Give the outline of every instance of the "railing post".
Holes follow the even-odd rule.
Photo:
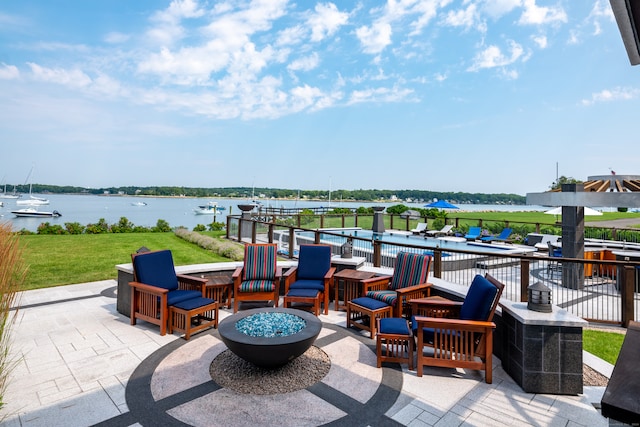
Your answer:
[[[434,266],[433,273],[435,278],[441,278],[442,276],[442,250],[438,248],[437,248],[433,250],[433,254],[434,260],[433,258]]]
[[[373,248],[373,258],[372,262],[374,267],[380,267],[381,265],[381,248],[382,244],[381,241],[377,240],[372,240]]]
[[[251,221],[252,230],[251,235],[251,242],[255,244],[257,241],[257,228],[258,222],[256,221]]]
[[[242,231],[243,221],[242,217],[239,217],[238,220],[238,227],[237,234],[238,232],[237,238],[238,236],[238,242],[242,242]]]
[[[535,225],[536,233],[538,233],[539,234],[541,229],[540,224],[541,223],[536,223]]]
[[[288,239],[288,258],[290,259],[294,258],[295,244],[295,228],[289,228]]]
[[[320,217],[320,228],[324,228],[324,214],[321,214]]]
[[[341,227],[344,228],[345,228],[345,214],[341,214]]]
[[[636,268],[632,266],[625,265],[623,268],[623,275],[622,280],[619,281],[621,287],[620,291],[621,295],[621,303],[622,305],[621,310],[622,324],[624,327],[628,327],[630,321],[633,321],[635,316],[634,309],[634,299]]]
[[[390,216],[390,229],[394,229],[394,216],[392,213]]]
[[[520,259],[521,263],[521,272],[520,301],[523,302],[528,302],[529,273],[530,275],[530,260],[524,257]]]
[[[228,216],[226,218],[226,229],[225,233],[226,239],[230,239],[231,220],[231,218],[232,217]]]
[[[269,243],[273,243],[274,224],[275,221],[274,221],[268,225],[268,241]]]
[[[318,231],[317,230],[314,234],[314,243],[316,244],[320,244],[320,232]]]

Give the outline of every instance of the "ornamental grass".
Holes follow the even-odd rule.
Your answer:
[[[12,369],[18,361],[11,357],[10,351],[11,339],[11,329],[17,317],[17,309],[13,310],[18,304],[18,293],[26,277],[27,269],[23,256],[18,234],[13,232],[9,223],[0,223],[0,410],[5,404],[5,394],[8,383],[8,379]]]

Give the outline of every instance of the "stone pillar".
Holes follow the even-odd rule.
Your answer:
[[[374,211],[373,225],[372,230],[375,233],[384,233],[385,229],[383,213],[385,207],[381,206],[373,207]]]
[[[238,206],[241,211],[242,211],[241,218],[242,219],[241,223],[241,230],[240,234],[241,238],[252,238],[252,223],[250,222],[251,218],[251,211],[254,209],[255,205],[251,204],[243,204]]]
[[[584,207],[580,206],[562,206],[562,258],[571,258],[584,259]],[[562,266],[562,286],[572,289],[582,289],[584,285],[584,264],[572,263],[564,263]],[[562,184],[562,192],[580,192],[584,191],[584,184]]]

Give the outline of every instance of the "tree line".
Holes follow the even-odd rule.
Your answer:
[[[465,204],[499,204],[522,205],[526,204],[526,197],[517,194],[493,193],[440,192],[424,190],[380,190],[376,189],[342,190],[335,190],[330,193],[325,190],[304,190],[292,189],[237,187],[215,187],[211,188],[170,186],[155,186],[141,187],[135,186],[92,188],[69,186],[60,186],[41,184],[32,184],[33,193],[66,194],[119,195],[131,195],[165,197],[212,197],[255,199],[272,199],[270,198],[297,200],[357,201],[370,202],[382,201],[387,202],[406,202],[429,203],[434,200],[446,200],[452,203]],[[14,189],[19,193],[28,193],[29,185],[7,185],[7,189]]]

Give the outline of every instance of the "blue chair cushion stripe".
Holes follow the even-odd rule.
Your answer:
[[[405,252],[399,252],[397,255],[396,263],[390,285],[390,289],[394,290],[427,282],[428,278],[430,262],[430,256],[423,254],[417,254]]]
[[[276,270],[277,244],[258,244],[256,245],[245,245],[244,272],[243,280],[249,281],[252,280],[275,280]]]
[[[274,291],[275,285],[272,280],[249,280],[241,282],[239,289],[240,293],[261,292],[270,292]]]
[[[368,291],[365,296],[380,301],[385,302],[386,304],[394,306],[396,302],[397,298],[397,293],[394,291],[379,291],[373,290],[375,291]]]

